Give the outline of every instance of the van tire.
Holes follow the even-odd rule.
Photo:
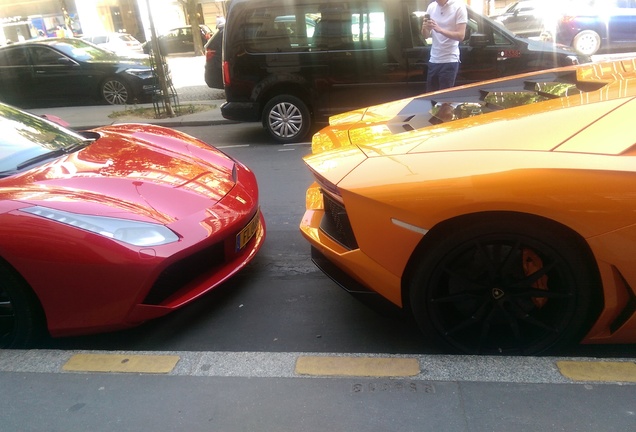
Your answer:
[[[268,101],[263,111],[262,121],[263,126],[272,137],[277,141],[281,143],[290,143],[302,141],[308,134],[311,124],[311,117],[310,112],[306,104],[300,98],[290,95],[279,95]]]
[[[600,49],[601,43],[601,38],[599,34],[592,30],[584,30],[576,35],[573,41],[573,46],[576,51],[581,54],[590,56],[595,54]]]

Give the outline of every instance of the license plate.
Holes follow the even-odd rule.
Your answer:
[[[237,234],[236,239],[236,245],[235,250],[238,251],[242,250],[245,246],[257,232],[260,222],[259,213],[258,211],[251,221]]]

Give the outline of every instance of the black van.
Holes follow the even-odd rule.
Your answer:
[[[260,121],[275,140],[283,143],[300,141],[307,137],[313,123],[326,121],[330,115],[358,108],[425,93],[425,83],[430,47],[420,34],[421,19],[427,6],[416,0],[233,0],[229,7],[223,43],[223,76],[227,102],[220,109],[226,119],[241,121]],[[503,76],[590,61],[589,57],[579,56],[572,51],[543,42],[517,37],[499,24],[469,9],[466,38],[460,45],[461,61],[457,85]]]

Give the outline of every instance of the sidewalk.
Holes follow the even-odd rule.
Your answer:
[[[106,105],[41,108],[26,110],[36,115],[51,115],[56,116],[70,124],[71,128],[79,130],[90,129],[101,126],[125,123],[149,123],[168,127],[191,126],[204,126],[230,122],[223,118],[220,111],[220,106],[225,102],[224,98],[219,100],[180,101],[180,106],[184,109],[191,105],[206,105],[212,107],[207,110],[190,114],[186,114],[171,118],[147,118],[130,115],[109,117],[114,113],[120,113],[126,111],[132,111],[138,108],[147,108],[152,112],[153,104],[125,105]]]
[[[214,108],[197,113],[183,115],[172,118],[157,119],[131,116],[122,116],[110,117],[113,113],[140,108],[148,108],[152,113],[153,107],[151,103],[135,105],[103,105],[45,108],[30,109],[26,110],[37,115],[47,114],[56,116],[70,124],[71,128],[80,130],[121,123],[149,123],[168,127],[191,126],[204,126],[227,122],[221,115],[220,107],[225,101],[225,94],[223,90],[209,88],[204,81],[205,56],[167,56],[167,61],[172,72],[173,85],[178,96],[179,105],[186,108],[191,105],[208,105]]]
[[[571,363],[600,367],[596,360],[528,357],[495,357],[479,356],[338,354],[255,352],[80,352],[37,350],[0,350],[0,387],[7,390],[0,394],[0,404],[4,407],[0,431],[30,431],[103,432],[119,431],[152,432],[174,431],[271,432],[496,432],[603,432],[636,430],[636,385],[631,381],[613,383],[595,380],[586,373],[578,376]],[[636,365],[630,361],[620,361],[625,368],[634,369]]]

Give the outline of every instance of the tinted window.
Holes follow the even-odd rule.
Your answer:
[[[65,56],[60,53],[47,47],[31,47],[29,50],[34,65],[60,65],[59,59]]]
[[[462,44],[469,45],[471,34],[478,34],[484,35],[488,43],[503,46],[512,44],[512,42],[496,24],[491,21],[482,20],[482,16],[469,12],[467,21],[465,38]],[[426,12],[422,10],[416,10],[409,13],[411,14],[410,25],[413,46],[420,46],[432,43],[430,37],[427,42],[422,40],[421,32],[422,18]]]
[[[0,66],[24,66],[28,65],[28,62],[25,49],[21,47],[16,47],[0,51]]]
[[[251,9],[242,25],[241,33],[245,41],[246,50],[250,52],[276,52],[367,49],[372,48],[383,48],[385,44],[385,14],[381,5],[365,5],[363,10],[359,4],[347,3],[324,5],[317,3],[313,5],[268,7]]]
[[[63,42],[55,42],[54,47],[72,58],[80,61],[103,60],[113,60],[117,57],[111,52],[89,44],[79,39],[67,39]]]
[[[480,102],[475,102],[473,96],[469,93],[462,95],[469,101],[461,101],[462,97],[458,96],[455,102],[436,103],[429,112],[432,116],[430,122],[435,123],[446,122],[489,113],[519,106],[542,102],[547,100],[580,94],[581,92],[574,83],[542,81],[536,82],[532,85],[528,82],[520,81],[521,86],[506,92],[499,91],[495,92],[481,90]],[[518,85],[519,81],[513,83]]]
[[[474,15],[469,15],[466,30],[466,37],[463,42],[463,44],[468,45],[471,34],[484,34],[489,44],[504,45],[509,45],[512,43],[496,25],[493,25],[486,21],[482,20],[479,15],[473,14]]]

